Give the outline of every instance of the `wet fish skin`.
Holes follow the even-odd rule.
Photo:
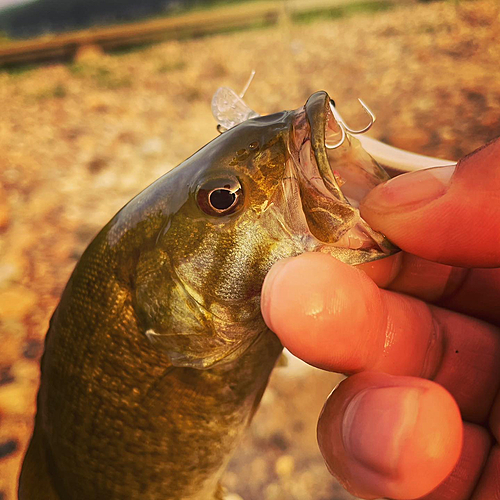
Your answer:
[[[298,127],[312,128],[315,136],[325,117],[310,109],[307,118],[304,109],[252,119],[226,132],[133,199],[102,230],[80,258],[50,323],[41,365],[41,380],[34,434],[23,465],[18,496],[22,500],[139,499],[204,500],[220,498],[219,479],[242,432],[254,414],[282,347],[276,336],[266,326],[260,313],[260,291],[265,275],[276,260],[308,251],[327,251],[352,264],[382,257],[393,250],[380,247],[356,250],[335,247],[314,237],[306,224],[324,224],[295,212],[295,195],[319,201],[323,192],[295,173],[298,155],[294,138]],[[241,183],[242,201],[235,213],[212,215],[200,210],[200,187],[222,181],[221,188],[231,182]],[[343,225],[344,213],[357,215],[354,209],[332,199],[325,204],[340,221],[339,238],[350,228]],[[314,109],[326,109],[327,94],[313,95]],[[322,177],[329,175],[323,158],[320,167]]]

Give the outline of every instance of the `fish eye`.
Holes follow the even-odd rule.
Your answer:
[[[197,197],[197,201],[200,208],[209,215],[213,215],[217,216],[226,215],[233,213],[242,205],[243,198],[243,194],[240,182],[235,178],[228,178],[226,179],[212,179],[204,183],[198,188]]]

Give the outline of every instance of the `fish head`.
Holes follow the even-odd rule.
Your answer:
[[[322,91],[311,96],[302,108],[250,119],[226,131],[169,174],[168,179],[173,198],[178,200],[170,209],[153,248],[154,257],[147,261],[148,279],[141,282],[137,288],[143,304],[147,303],[149,327],[146,332],[151,341],[165,350],[174,365],[205,368],[237,358],[266,328],[260,313],[260,294],[265,275],[276,261],[308,251],[325,252],[349,264],[368,262],[389,255],[397,250],[383,235],[372,230],[359,214],[358,203],[371,188],[389,177],[361,147],[356,139],[348,135],[341,146],[328,150],[324,141],[338,141],[342,130],[331,111],[329,95]],[[150,263],[161,264],[161,295],[152,285]],[[162,307],[162,297],[165,313],[156,314]]]

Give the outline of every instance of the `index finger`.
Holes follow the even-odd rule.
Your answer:
[[[322,368],[349,374],[369,370],[381,371],[391,374],[418,376],[432,379],[444,386],[455,398],[465,418],[473,422],[483,422],[487,416],[500,383],[500,333],[497,328],[484,322],[430,305],[415,298],[381,289],[363,272],[323,254],[308,253],[282,261],[272,269],[264,284],[262,298],[262,312],[268,325],[292,353],[309,363]]]

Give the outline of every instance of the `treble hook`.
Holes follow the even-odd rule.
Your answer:
[[[332,145],[326,143],[326,140],[325,143],[325,147],[328,149],[335,149],[341,146],[344,142],[346,138],[346,134],[345,127],[342,122],[337,119],[341,133],[341,137],[339,142]],[[332,104],[330,101],[330,106],[333,110],[334,109]]]
[[[370,129],[376,120],[376,116],[362,100],[363,99],[358,98],[358,100],[364,109],[366,113],[370,116],[370,123],[362,129],[358,130],[351,129],[345,122],[338,111],[336,109],[332,100],[329,101],[330,108],[334,117],[338,123],[340,128],[341,134],[341,138],[339,142],[335,144],[331,145],[325,143],[325,147],[328,149],[336,149],[342,145],[346,138],[346,132],[355,135],[364,133]]]

